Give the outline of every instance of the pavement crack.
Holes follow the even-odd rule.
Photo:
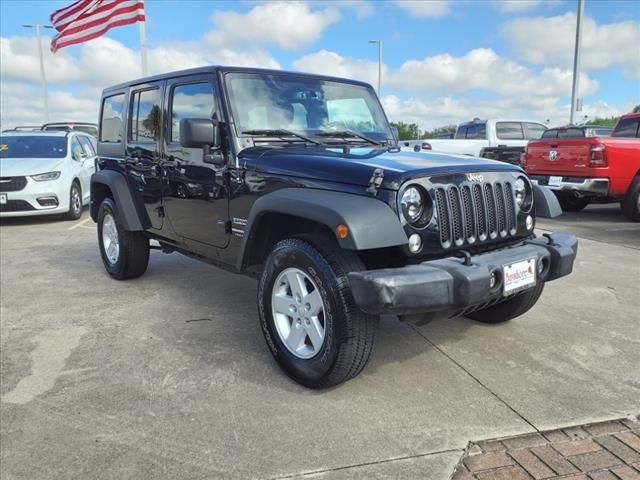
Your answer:
[[[282,475],[283,476],[270,477],[270,480],[288,480],[286,479],[305,477],[330,472],[335,472],[348,469],[369,466],[408,460],[416,458],[421,458],[449,453],[464,452],[464,449],[449,449],[438,451],[425,453],[391,458],[375,461],[340,466],[336,467]]]
[[[494,391],[482,382],[465,367],[427,337],[414,325],[409,326],[421,337],[433,347],[457,366],[489,393],[502,403],[522,420],[537,432],[541,432],[538,428],[522,414],[515,409]]]

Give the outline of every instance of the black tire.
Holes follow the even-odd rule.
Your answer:
[[[589,204],[591,199],[588,197],[577,197],[571,194],[558,194],[557,196],[560,204],[564,212],[579,212],[585,208]]]
[[[544,289],[545,282],[539,282],[535,287],[522,293],[518,294],[512,298],[504,301],[491,307],[473,312],[467,315],[467,317],[480,322],[493,324],[505,322],[524,314],[534,306],[540,297]]]
[[[625,197],[621,203],[621,208],[624,215],[629,219],[635,222],[640,222],[640,177],[636,177],[632,183]]]
[[[69,221],[77,220],[81,217],[83,208],[82,201],[82,192],[80,184],[75,180],[74,180],[70,189],[69,198],[69,210],[61,217],[65,220],[71,220]]]
[[[99,248],[104,266],[108,273],[114,278],[120,280],[125,280],[139,277],[144,274],[147,268],[149,260],[149,241],[142,232],[124,230],[118,211],[116,204],[112,198],[108,197],[103,200],[99,208],[97,227]],[[119,253],[115,262],[110,261],[106,252],[103,237],[104,219],[109,214],[115,221],[119,246]]]
[[[355,253],[340,249],[331,238],[304,237],[283,240],[276,245],[267,260],[259,282],[258,291],[258,305],[261,327],[268,347],[280,367],[295,381],[307,387],[317,389],[335,386],[356,376],[363,370],[372,352],[379,318],[360,311],[355,304],[347,276],[348,272],[364,270],[364,265]],[[277,276],[287,268],[297,268],[313,279],[318,287],[324,306],[324,341],[315,356],[305,359],[298,358],[286,347],[277,330],[272,311],[272,293]]]

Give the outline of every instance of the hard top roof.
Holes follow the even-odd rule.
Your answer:
[[[237,73],[256,73],[280,75],[291,75],[333,81],[343,82],[370,87],[370,83],[349,79],[316,74],[282,70],[245,67],[223,66],[212,65],[212,66],[201,67],[190,69],[176,71],[135,79],[128,82],[122,83],[105,88],[103,93],[109,93],[116,90],[121,90],[129,86],[142,84],[171,78],[201,74],[206,73],[214,73],[219,72],[228,73],[232,72]]]

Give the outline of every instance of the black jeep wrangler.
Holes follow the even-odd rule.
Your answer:
[[[415,323],[462,314],[482,322],[503,322],[525,313],[538,301],[546,282],[570,274],[577,251],[576,236],[565,234],[534,235],[535,216],[555,216],[561,212],[554,196],[546,189],[533,185],[519,167],[489,160],[432,153],[401,152],[378,99],[370,85],[355,81],[298,73],[227,67],[207,67],[147,78],[108,88],[103,92],[98,149],[100,170],[91,179],[91,216],[97,223],[99,249],[106,271],[121,281],[141,276],[147,268],[150,248],[176,251],[258,279],[258,312],[266,343],[279,365],[294,379],[307,387],[321,388],[339,384],[359,374],[372,353],[379,315],[389,313]]]

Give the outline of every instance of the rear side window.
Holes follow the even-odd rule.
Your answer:
[[[547,130],[543,133],[541,138],[543,139],[552,138],[557,138],[558,134],[558,130],[550,129],[551,130]]]
[[[116,95],[104,98],[102,106],[102,110],[100,124],[100,141],[105,142],[122,143],[122,127],[124,107],[124,94],[118,94]]]
[[[519,122],[496,122],[496,135],[498,139],[505,140],[520,140],[525,138],[524,136],[522,124]]]
[[[180,121],[187,118],[208,119],[212,119],[215,108],[213,87],[208,83],[204,82],[202,83],[195,83],[176,86],[173,91],[171,106],[171,130],[170,137],[172,143],[179,143],[180,139]]]
[[[559,130],[558,133],[558,138],[565,138],[563,139],[572,138],[583,138],[585,137],[585,133],[583,129],[577,128],[566,128],[568,129]]]
[[[134,92],[132,96],[132,101],[129,130],[129,140],[134,142],[151,143],[159,141],[161,126],[160,89],[153,89]]]
[[[612,135],[614,137],[624,137],[639,138],[639,129],[640,117],[635,118],[631,118],[621,119],[615,129]]]
[[[464,138],[469,139],[486,139],[486,124],[480,123],[481,124],[468,125],[466,128],[466,132]]]
[[[526,135],[526,139],[531,140],[535,140],[541,138],[546,129],[545,125],[534,123],[523,123]]]

